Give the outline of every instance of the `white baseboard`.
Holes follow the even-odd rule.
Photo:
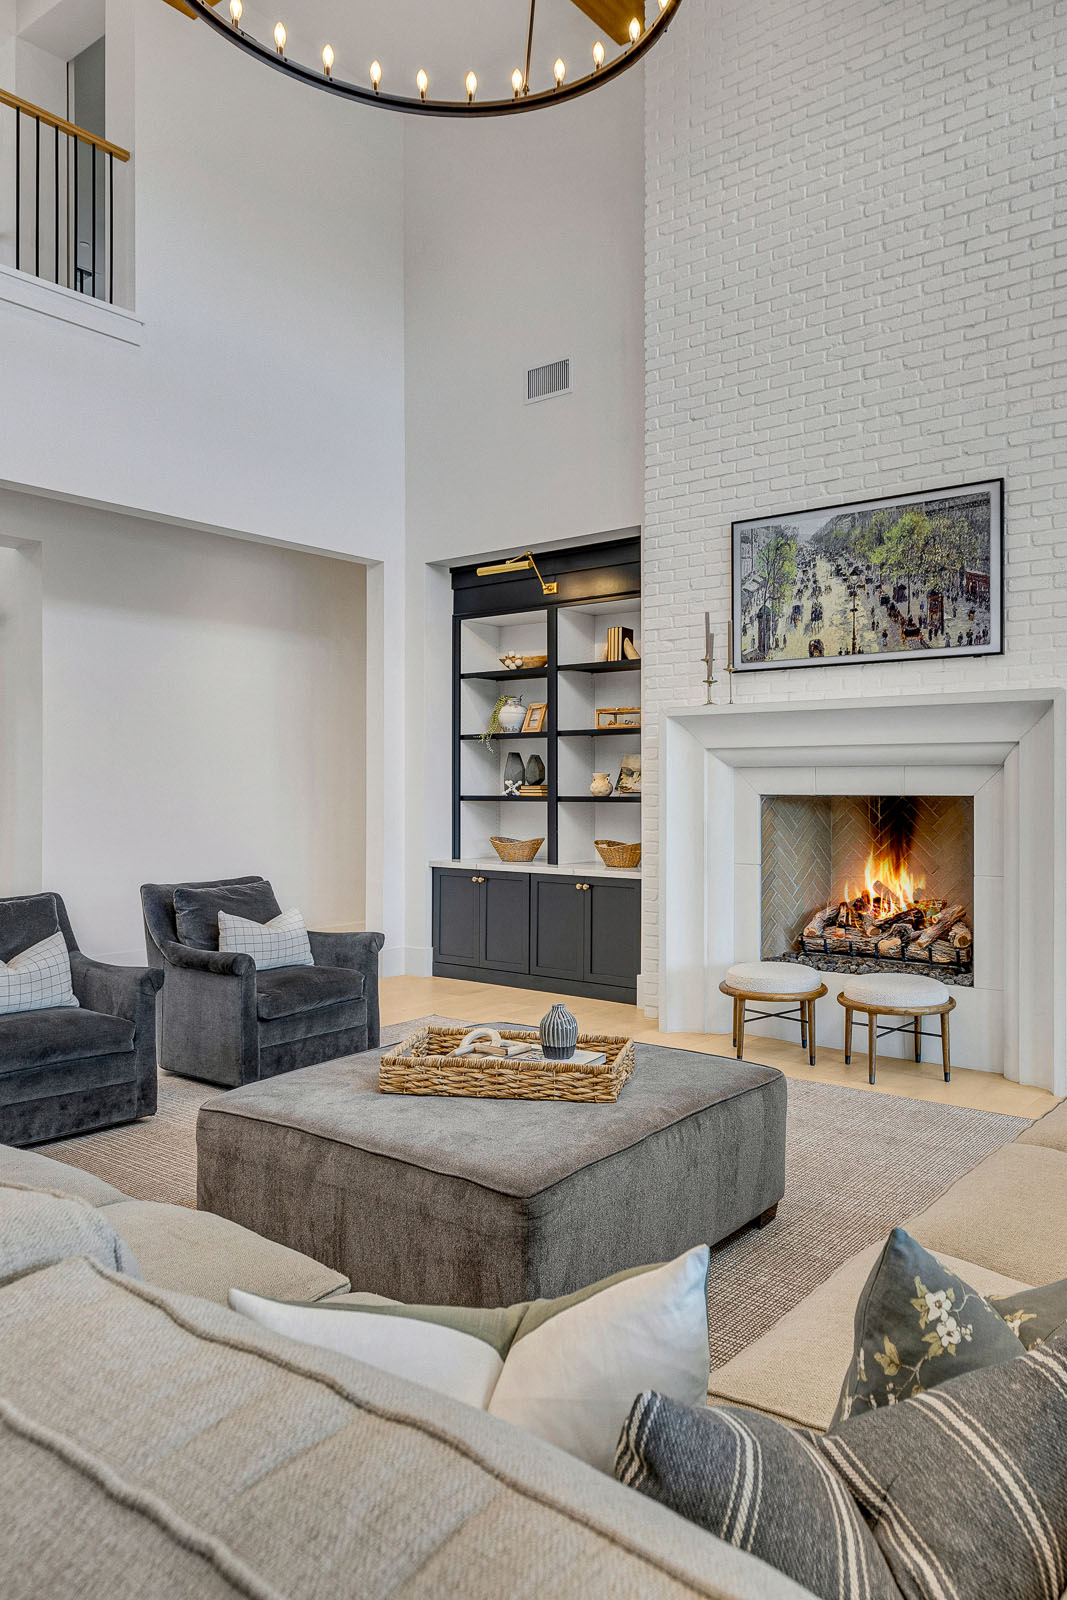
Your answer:
[[[390,946],[386,944],[381,956],[380,973],[382,977],[405,976],[428,977],[432,975],[432,948],[412,946]]]

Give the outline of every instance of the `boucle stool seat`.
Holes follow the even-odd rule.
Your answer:
[[[845,1012],[844,1047],[845,1063],[850,1065],[853,1014],[856,1010],[866,1013],[868,1020],[868,1055],[869,1083],[874,1084],[876,1080],[877,1041],[880,1037],[910,1029],[913,1033],[915,1062],[922,1062],[922,1037],[937,1037],[924,1033],[921,1018],[926,1015],[939,1015],[944,1079],[950,1081],[949,1013],[956,1006],[947,986],[939,981],[919,974],[888,972],[851,976],[837,997]],[[883,1015],[911,1018],[910,1022],[879,1026],[878,1018]]]
[[[829,992],[814,969],[799,963],[769,961],[737,962],[729,968],[725,978],[719,985],[720,991],[733,999],[732,1036],[737,1058],[742,1059],[744,1044],[745,1021],[770,1017],[799,1018],[802,1048],[807,1050],[810,1064],[815,1065],[815,1001]],[[796,1012],[790,1008],[783,1011],[746,1010],[746,1003],[784,1002],[798,1002]]]

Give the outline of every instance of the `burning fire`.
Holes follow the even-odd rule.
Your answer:
[[[896,865],[888,855],[877,860],[872,846],[865,868],[864,885],[865,897],[875,915],[883,918],[902,913],[918,901],[920,892],[925,886],[925,880],[913,877],[906,861]],[[850,885],[845,884],[844,901],[851,904],[854,899]]]

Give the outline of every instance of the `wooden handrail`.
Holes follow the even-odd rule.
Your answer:
[[[124,162],[130,161],[130,152],[36,105],[0,88],[0,104],[6,105],[66,134],[74,137]]]

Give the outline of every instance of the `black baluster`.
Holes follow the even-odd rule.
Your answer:
[[[92,167],[92,242],[91,256],[92,276],[92,294],[95,299],[97,295],[97,282],[96,278],[97,260],[97,151],[95,146],[90,146],[90,152]]]
[[[74,139],[74,238],[73,261],[73,286],[77,291],[81,291],[81,279],[79,269],[79,205],[80,183],[80,142],[75,134]]]
[[[109,151],[108,155],[109,215],[109,244],[108,249],[109,271],[109,278],[108,301],[113,304],[114,300],[114,156]]]
[[[54,130],[54,224],[55,228],[54,237],[54,281],[58,286],[59,282],[60,215],[60,163],[59,146],[60,132],[57,124]]]
[[[16,214],[15,221],[16,245],[16,270],[20,269],[20,238],[21,216],[21,112],[15,107],[16,127],[16,139],[15,143],[16,157],[16,172],[15,195]]]
[[[40,276],[40,118],[35,116],[35,210],[34,215],[35,235],[34,244],[35,276]]]

